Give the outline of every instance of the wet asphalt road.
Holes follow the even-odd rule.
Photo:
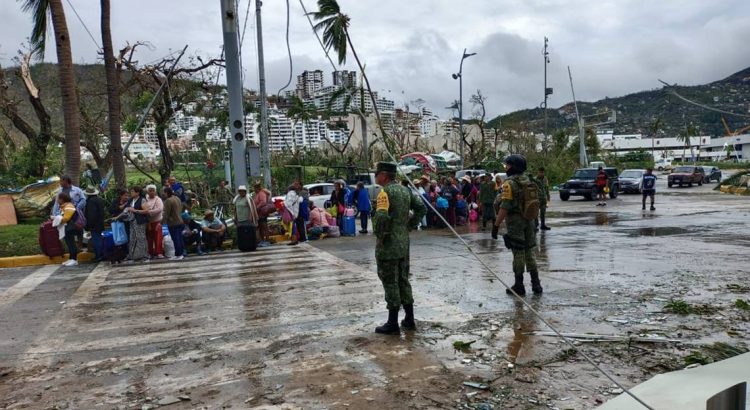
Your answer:
[[[504,406],[531,404],[591,408],[608,397],[602,390],[611,384],[581,361],[569,361],[562,368],[521,369],[523,364],[555,357],[564,347],[553,338],[530,336],[528,332],[548,330],[525,308],[506,295],[499,279],[510,280],[511,254],[476,225],[458,228],[471,247],[493,270],[488,272],[447,230],[412,233],[411,265],[420,331],[397,339],[374,335],[371,330],[385,319],[385,307],[375,269],[372,235],[321,240],[302,247],[275,246],[250,254],[225,252],[181,262],[140,265],[88,265],[64,269],[53,267],[0,270],[0,408],[147,408],[181,395],[183,400],[169,408],[288,406],[292,408],[454,408],[482,400],[499,405],[485,394],[470,397],[460,383],[467,378],[500,379],[492,392],[505,392]],[[740,296],[726,289],[732,284],[747,284],[750,270],[745,262],[749,247],[750,203],[747,198],[720,194],[708,186],[667,189],[664,177],[658,183],[656,211],[641,212],[639,195],[622,195],[603,208],[581,198],[563,202],[554,196],[547,218],[552,231],[539,234],[537,253],[545,295],[526,299],[561,331],[574,333],[651,334],[684,339],[689,342],[746,340],[750,329],[728,306]],[[641,359],[602,356],[600,365],[618,375],[627,386],[635,384],[664,369],[645,367]],[[665,301],[676,298],[728,308],[724,315],[676,318],[661,311]],[[477,340],[475,354],[455,353],[451,347],[455,340]],[[518,373],[505,382],[502,378],[508,363],[518,364]]]

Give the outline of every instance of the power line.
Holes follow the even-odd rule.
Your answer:
[[[682,100],[688,103],[699,107],[708,110],[725,114],[735,116],[746,118],[750,118],[750,115],[743,114],[727,111],[712,107],[690,100],[676,92],[674,89],[675,85],[671,85],[661,80],[658,80],[668,88],[670,93]]]
[[[97,50],[101,50],[102,48],[98,43],[79,14],[76,9],[70,1],[71,0],[66,0],[67,3],[71,8],[81,24],[82,24],[85,30],[88,34],[91,39],[97,47]]]
[[[572,341],[567,338],[559,331],[525,300],[516,293],[474,250],[468,243],[443,217],[430,203],[427,204],[459,240],[482,266],[488,271],[525,306],[561,339],[570,346],[601,373],[644,407],[650,410],[655,410],[647,404],[619,382],[576,346]],[[316,30],[308,12],[304,4],[303,0],[299,0],[312,29],[314,34],[325,53],[327,59],[335,70],[337,68]],[[387,144],[383,141],[384,149],[392,161],[396,162],[395,158]],[[403,175],[411,188],[417,190],[410,178]],[[364,117],[366,116],[358,106],[357,111]],[[388,136],[383,132],[382,138],[384,139]],[[347,84],[343,83],[345,88],[349,88]],[[401,168],[397,169],[403,174]],[[377,110],[375,106],[372,109]]]
[[[278,96],[280,96],[282,91],[287,88],[291,84],[293,76],[293,64],[290,45],[289,38],[290,16],[290,7],[289,0],[286,0],[286,35],[285,35],[289,61],[289,76],[288,81],[277,93]]]

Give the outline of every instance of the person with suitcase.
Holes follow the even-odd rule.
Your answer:
[[[78,265],[77,259],[78,251],[76,236],[81,236],[83,227],[81,221],[85,224],[84,217],[80,212],[73,204],[70,195],[65,192],[60,192],[57,196],[57,200],[60,220],[58,225],[64,225],[64,238],[69,254],[69,261],[63,262],[62,266],[70,267]]]
[[[258,225],[258,213],[254,201],[248,193],[245,185],[238,186],[238,192],[232,201],[236,212],[237,236],[237,243],[239,250],[244,252],[253,251],[257,248],[257,240],[256,229]]]

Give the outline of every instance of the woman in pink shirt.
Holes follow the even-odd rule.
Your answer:
[[[310,238],[316,239],[329,232],[330,226],[328,222],[328,218],[333,218],[326,210],[322,208],[316,207],[311,203],[310,205],[314,207],[310,211]]]
[[[147,185],[147,195],[142,205],[143,209],[149,214],[149,222],[147,228],[147,239],[149,252],[150,256],[160,259],[164,259],[163,242],[163,237],[161,223],[163,215],[163,202],[161,198],[156,195],[156,185]]]

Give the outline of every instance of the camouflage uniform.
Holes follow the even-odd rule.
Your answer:
[[[384,187],[378,195],[376,210],[373,219],[374,232],[377,238],[376,255],[378,274],[383,286],[388,309],[399,309],[401,305],[411,305],[413,301],[412,291],[409,279],[409,229],[416,227],[426,213],[426,209],[421,199],[417,197],[407,188],[393,182]],[[413,216],[409,218],[409,210],[413,210]]]
[[[501,197],[501,202],[500,207],[507,210],[508,214],[505,220],[506,223],[507,233],[504,237],[506,246],[512,250],[513,256],[513,271],[516,276],[523,276],[524,271],[537,272],[537,265],[532,250],[536,244],[534,221],[526,219],[522,216],[522,186],[531,182],[527,176],[523,175],[513,175],[505,180]]]
[[[541,219],[541,225],[544,229],[546,226],[546,210],[548,201],[550,197],[549,188],[549,183],[546,176],[541,177],[537,177],[529,176],[529,179],[537,185],[539,193],[539,217],[535,222],[535,226],[539,226],[539,222]]]

